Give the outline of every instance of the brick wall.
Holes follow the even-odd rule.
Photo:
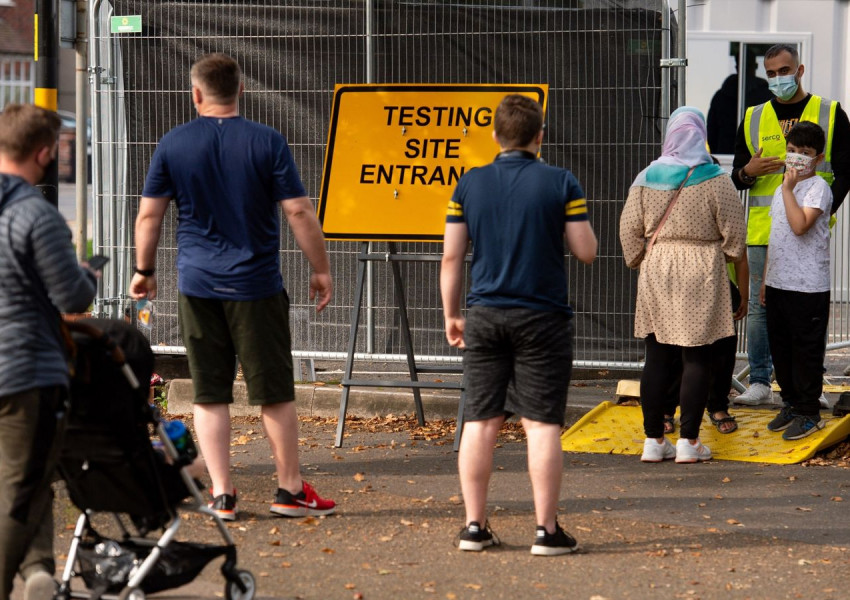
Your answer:
[[[34,0],[12,0],[15,6],[8,6],[0,5],[0,19],[6,24],[6,30],[12,32],[11,36],[3,35],[0,39],[0,52],[13,53],[20,53],[32,55],[33,51],[34,31],[34,24],[33,17],[35,4]]]

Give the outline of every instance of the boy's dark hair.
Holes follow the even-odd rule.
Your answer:
[[[788,52],[796,64],[800,64],[798,51],[796,46],[790,44],[780,43],[772,46],[765,52],[764,59],[770,59],[778,55],[783,52]]]
[[[521,148],[529,145],[543,128],[543,111],[539,103],[528,97],[517,94],[512,94],[505,97],[500,103],[496,110],[494,117],[494,128],[497,139],[503,148]]]
[[[229,56],[218,53],[203,55],[191,66],[191,75],[194,84],[201,86],[206,94],[212,97],[215,102],[222,104],[230,104],[238,98],[241,80],[241,70],[237,62]]]
[[[825,145],[825,135],[823,130],[818,124],[808,121],[799,121],[789,132],[786,137],[786,143],[790,143],[798,147],[805,147],[814,149],[818,155],[824,151]]]
[[[24,161],[34,152],[46,146],[52,147],[58,139],[62,119],[54,112],[29,104],[7,104],[0,115],[0,152],[13,161],[18,162]]]

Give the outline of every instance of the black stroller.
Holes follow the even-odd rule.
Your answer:
[[[72,379],[70,407],[58,473],[65,481],[71,501],[83,512],[77,521],[57,595],[60,600],[74,598],[144,600],[146,594],[177,587],[191,582],[212,559],[224,555],[225,596],[229,600],[252,600],[255,594],[255,579],[249,571],[236,568],[237,553],[233,540],[220,518],[203,501],[197,484],[185,470],[192,457],[178,451],[167,435],[157,410],[149,404],[149,383],[153,370],[153,356],[147,339],[132,325],[122,321],[88,319],[68,324],[76,347],[75,373]],[[173,540],[182,522],[181,511],[191,511],[208,515],[215,521],[225,545],[213,545]],[[113,513],[120,534],[110,539],[96,532],[90,518],[97,512]],[[71,578],[80,576],[89,592],[85,593],[71,590]],[[158,434],[162,449],[153,448],[151,434]],[[149,534],[162,531],[158,538]]]

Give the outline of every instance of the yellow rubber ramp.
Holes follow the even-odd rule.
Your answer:
[[[730,413],[737,418],[738,430],[730,434],[720,434],[705,415],[703,421],[700,434],[701,439],[711,450],[714,459],[785,464],[795,464],[812,457],[818,450],[830,447],[850,435],[850,415],[840,418],[821,413],[826,423],[825,428],[801,440],[787,441],[782,439],[781,434],[768,431],[766,427],[776,414],[776,410],[730,408]],[[641,455],[644,439],[642,412],[640,406],[625,406],[606,401],[597,406],[563,434],[561,439],[563,450],[568,452]],[[677,413],[677,432],[667,437],[674,443],[678,438],[678,417]]]
[[[839,394],[850,391],[850,385],[844,384],[836,384],[824,383],[822,387],[823,387],[823,393],[832,393]],[[772,390],[776,393],[782,392],[778,384],[774,381],[771,385]]]

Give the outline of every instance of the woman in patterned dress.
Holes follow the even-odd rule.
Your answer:
[[[733,317],[738,320],[746,314],[748,275],[746,257],[746,229],[743,205],[729,176],[713,162],[706,148],[706,128],[703,113],[691,107],[681,107],[671,115],[661,155],[637,176],[630,189],[620,221],[620,237],[627,266],[639,269],[635,318],[635,336],[645,340],[646,350],[645,366],[641,379],[641,399],[646,437],[642,461],[657,462],[672,458],[685,463],[709,460],[712,452],[699,440],[699,429],[716,365],[722,358],[723,340],[735,335],[726,263],[734,263],[742,297],[741,307]],[[664,411],[670,384],[681,373],[680,398],[681,416],[680,437],[675,448],[664,436]],[[681,186],[673,207],[663,225],[662,219]],[[645,248],[657,229],[658,233],[650,252]]]

